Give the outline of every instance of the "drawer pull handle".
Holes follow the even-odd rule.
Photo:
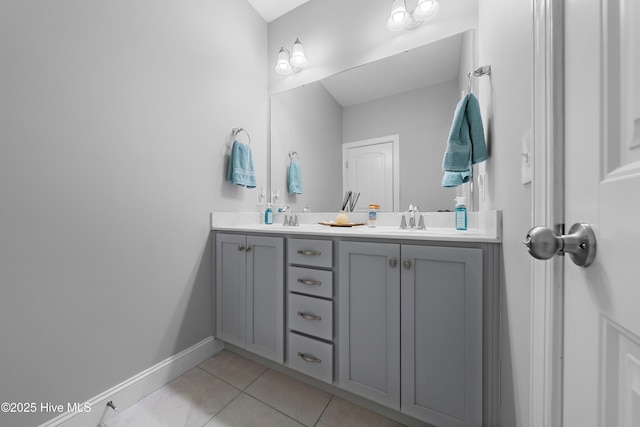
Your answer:
[[[313,363],[321,363],[321,359],[320,359],[306,355],[306,354],[299,352],[296,354],[306,362]]]
[[[319,321],[322,319],[321,316],[314,315],[305,313],[300,311],[297,312],[298,316],[299,316],[307,320],[314,320]]]
[[[302,284],[312,286],[318,286],[322,284],[321,281],[311,280],[306,279],[302,279],[298,278],[297,281]]]
[[[322,252],[318,251],[302,250],[298,250],[297,253],[301,255],[308,256],[320,256]]]

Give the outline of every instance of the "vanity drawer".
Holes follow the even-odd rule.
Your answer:
[[[289,367],[308,375],[326,382],[332,383],[333,379],[333,344],[327,343],[303,336],[290,332],[288,336],[288,361]]]
[[[289,329],[290,329],[330,341],[333,339],[333,302],[321,299],[294,294],[289,294]]]
[[[330,299],[333,295],[333,273],[330,271],[299,267],[290,266],[288,273],[288,290],[290,291],[314,295]]]
[[[288,244],[288,262],[292,264],[330,268],[333,266],[332,241],[322,240],[300,239],[289,239]]]
[[[288,307],[288,324],[290,329],[327,340],[331,341],[333,337],[333,302],[325,300],[307,296],[295,294],[289,294]]]

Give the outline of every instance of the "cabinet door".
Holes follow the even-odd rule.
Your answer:
[[[244,347],[246,342],[246,254],[245,256],[246,237],[242,235],[224,234],[218,233],[216,237],[216,336],[225,342]]]
[[[246,348],[255,353],[280,363],[284,362],[284,319],[285,315],[284,300],[284,247],[283,238],[275,237],[247,236],[247,333]]]
[[[340,242],[339,293],[340,386],[348,390],[395,409],[399,409],[400,397],[400,281],[399,245],[370,243]]]
[[[402,312],[401,316],[402,340],[402,411],[415,417],[441,427],[482,426],[482,250],[470,248],[430,247],[402,245],[402,281],[401,286]]]

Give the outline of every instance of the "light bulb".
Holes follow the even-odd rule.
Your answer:
[[[410,16],[406,9],[405,0],[393,0],[390,17],[387,22],[387,28],[391,31],[398,31],[404,29],[408,24],[410,20]]]
[[[289,61],[289,54],[287,50],[282,46],[279,52],[277,62],[275,67],[275,71],[280,74],[284,75],[291,74],[293,70]]]
[[[413,12],[413,18],[420,21],[424,21],[429,19],[436,15],[439,10],[439,4],[438,0],[419,0],[418,4]]]
[[[304,53],[304,49],[302,43],[297,38],[293,46],[290,64],[296,69],[300,69],[304,68],[307,64],[307,59]]]

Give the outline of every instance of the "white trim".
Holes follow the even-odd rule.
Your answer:
[[[392,135],[344,143],[343,142],[342,151],[343,192],[346,192],[347,172],[346,164],[347,158],[347,150],[353,148],[384,143],[392,142],[393,158],[393,205],[392,212],[398,211],[400,208],[400,197],[399,199],[400,187],[399,185],[400,181],[399,153],[399,134]]]
[[[120,412],[209,358],[223,349],[225,345],[220,341],[216,340],[212,337],[208,337],[195,345],[145,370],[87,401],[91,410],[87,412],[66,412],[38,427],[75,427],[98,426],[108,419],[118,414],[105,406],[111,399]]]
[[[564,190],[563,93],[564,87],[563,40],[564,1],[550,0],[533,0],[534,74],[534,165],[532,221],[534,225],[553,227],[564,222]],[[562,380],[563,326],[563,261],[560,256],[548,261],[532,260],[531,319],[530,423],[531,427],[550,427],[562,425]]]

